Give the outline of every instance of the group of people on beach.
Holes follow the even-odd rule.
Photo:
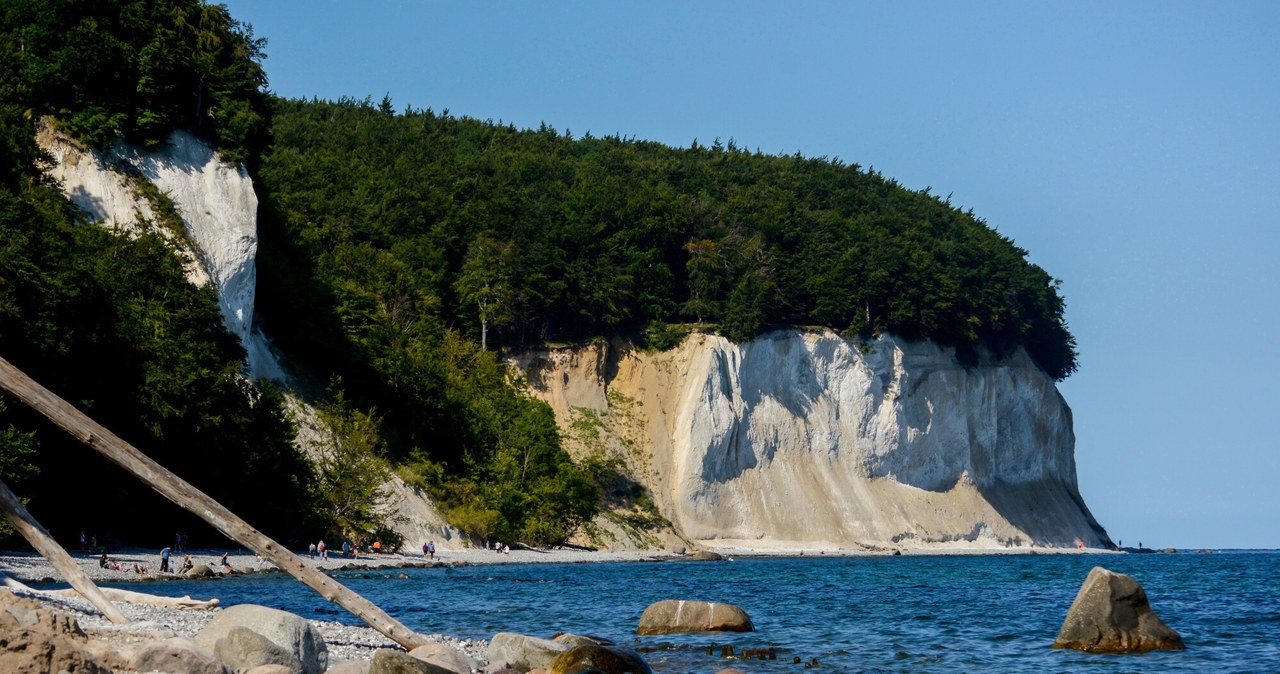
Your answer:
[[[99,559],[99,568],[106,568],[122,572],[131,572],[136,573],[141,576],[149,574],[149,569],[144,565],[140,565],[136,562],[130,570],[124,563],[110,559],[108,552],[103,551]]]
[[[329,560],[329,550],[324,540],[320,539],[318,543],[310,543],[307,550],[311,559]],[[361,543],[344,540],[342,546],[342,556],[358,559],[361,552]],[[380,541],[375,541],[363,544],[365,554],[382,553],[382,545]]]
[[[111,558],[108,552],[103,551],[98,559],[99,567],[127,573],[132,572],[144,577],[150,574],[148,566],[134,562],[131,568],[125,563]],[[170,568],[171,549],[167,547],[161,550],[161,561],[159,569],[160,573],[173,573],[179,575],[184,574],[192,569],[194,565],[190,554],[185,554],[181,565],[175,568]],[[223,554],[224,561],[227,556]]]

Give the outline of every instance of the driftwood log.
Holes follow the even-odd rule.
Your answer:
[[[305,563],[277,542],[260,532],[219,503],[163,467],[123,440],[29,377],[4,359],[0,357],[0,387],[8,391],[93,449],[138,478],[174,503],[198,516],[226,536],[257,553],[314,590],[326,599],[341,606],[373,628],[408,650],[427,644],[425,638],[409,629],[368,600]]]
[[[156,595],[108,587],[98,588],[106,598],[114,602],[141,604],[171,608],[199,610],[210,610],[219,606],[220,602],[217,598],[206,600],[196,600],[187,595],[179,598]],[[79,598],[83,596],[74,588],[58,590],[41,590],[33,588],[0,573],[0,586],[30,595],[72,598]]]
[[[128,618],[116,607],[107,598],[71,557],[34,518],[6,483],[0,480],[0,509],[11,524],[72,586],[76,592],[86,598],[110,620],[117,624],[129,623]]]
[[[173,597],[161,596],[108,587],[100,588],[108,599],[119,602],[149,605],[170,608],[201,610],[210,610],[219,606],[220,602],[217,598],[206,600],[200,600],[192,599],[188,594],[181,597]],[[80,595],[75,589],[65,589],[62,590],[36,591],[43,595],[74,598]]]

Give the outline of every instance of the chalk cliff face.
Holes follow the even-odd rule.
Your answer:
[[[41,146],[55,158],[50,175],[59,181],[65,194],[92,219],[128,235],[136,235],[144,226],[144,221],[156,221],[154,206],[137,189],[134,180],[147,180],[170,200],[181,216],[187,234],[181,241],[162,228],[157,229],[187,261],[188,279],[199,285],[214,283],[225,323],[247,349],[250,374],[257,379],[283,379],[283,375],[262,334],[252,326],[256,283],[257,221],[257,199],[245,168],[222,161],[211,146],[185,132],[174,132],[162,148],[152,152],[121,144],[104,156],[45,129],[38,135]]]
[[[247,352],[250,377],[284,382],[287,406],[298,427],[297,446],[312,457],[327,451],[324,428],[314,408],[288,390],[288,381],[264,335],[252,325],[256,290],[257,200],[250,177],[243,168],[223,161],[209,145],[184,132],[174,132],[163,147],[153,152],[122,145],[103,155],[51,130],[46,123],[37,137],[41,147],[55,159],[49,174],[58,181],[65,195],[93,220],[124,235],[136,236],[148,228],[163,236],[185,262],[188,280],[197,285],[214,284],[225,326],[239,337]],[[412,550],[432,539],[440,550],[460,549],[466,545],[445,522],[426,493],[394,475],[387,486],[393,495],[388,504],[394,516],[393,522]],[[139,188],[140,181],[149,181],[173,204],[183,220],[184,237],[156,225],[157,210]]]
[[[739,346],[715,336],[694,334],[673,351],[651,354],[604,344],[526,354],[516,360],[535,392],[551,404],[575,454],[609,450],[625,460],[636,478],[649,487],[661,510],[683,536],[710,547],[766,549],[848,549],[890,547],[998,547],[1102,545],[1109,541],[1083,504],[1076,485],[1071,413],[1052,381],[1021,351],[1005,361],[966,368],[939,346],[885,337],[860,347],[831,332],[780,331]],[[597,430],[585,438],[574,430],[593,425]]]

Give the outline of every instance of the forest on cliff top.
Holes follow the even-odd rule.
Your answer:
[[[312,385],[345,443],[433,492],[454,524],[473,534],[546,543],[562,540],[596,512],[601,494],[618,476],[614,465],[568,460],[549,408],[525,393],[499,357],[503,349],[617,337],[664,349],[695,327],[742,341],[779,326],[826,326],[854,337],[888,332],[953,346],[962,359],[1024,347],[1048,374],[1059,380],[1076,370],[1076,352],[1055,281],[1020,249],[969,212],[856,165],[823,158],[766,155],[718,141],[681,148],[617,136],[576,138],[545,125],[535,130],[366,100],[285,100],[268,96],[263,42],[220,7],[193,0],[105,0],[98,2],[0,0],[0,353],[267,532],[291,541],[331,532],[377,536],[372,519],[336,515],[325,473],[299,452],[279,392],[243,379],[244,351],[220,325],[213,292],[188,285],[174,256],[157,235],[125,240],[89,225],[43,176],[34,137],[40,118],[97,148],[122,140],[157,148],[172,129],[193,131],[251,169],[260,199],[259,316],[292,365]],[[91,457],[80,447],[11,400],[0,399],[0,470],[65,537],[84,525],[134,536],[197,526],[118,471]]]

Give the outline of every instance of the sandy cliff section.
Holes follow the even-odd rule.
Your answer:
[[[682,535],[707,547],[795,550],[924,547],[1002,548],[1040,546],[1101,546],[1109,542],[1082,502],[1076,484],[1071,413],[1052,381],[1021,352],[1003,361],[965,368],[948,349],[886,337],[860,346],[830,332],[779,331],[740,346],[711,335],[693,335],[672,351],[651,354],[605,343],[525,354],[515,360],[536,392],[551,404],[575,456],[604,451],[623,459],[636,479],[649,488],[661,511]]]

